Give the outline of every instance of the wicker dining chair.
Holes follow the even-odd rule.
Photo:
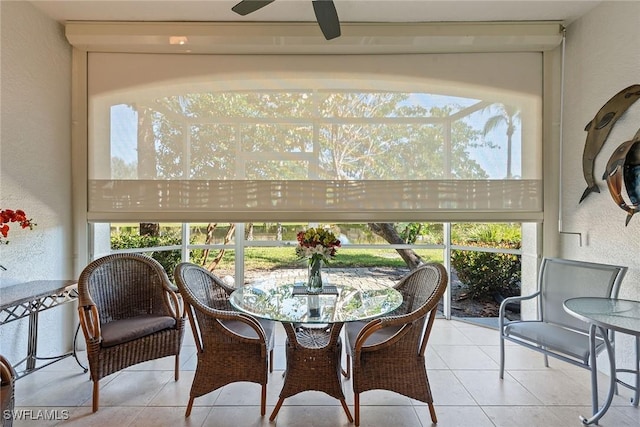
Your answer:
[[[185,417],[189,417],[195,399],[228,384],[242,381],[258,383],[262,386],[261,403],[261,416],[266,412],[266,389],[269,371],[273,372],[273,354],[275,330],[275,322],[257,318],[234,310],[228,299],[233,289],[225,284],[216,275],[197,265],[185,262],[176,266],[174,278],[182,296],[194,336],[197,353],[197,365]]]
[[[425,352],[429,336],[435,319],[438,303],[444,293],[448,283],[448,274],[443,265],[436,263],[427,263],[413,270],[394,287],[403,294],[403,304],[391,314],[370,321],[364,325],[360,322],[346,323],[347,370],[350,374],[352,362],[355,420],[356,427],[360,422],[360,394],[366,391],[377,389],[392,391],[428,404],[432,422],[437,423],[435,411],[425,363]]]
[[[13,424],[13,414],[15,402],[15,389],[16,373],[12,365],[4,356],[0,355],[0,396],[1,410],[0,415],[2,419],[2,427],[11,427]]]
[[[128,254],[113,254],[96,259],[85,267],[80,276],[78,283],[79,304],[78,308],[80,322],[86,342],[90,374],[93,385],[93,413],[99,409],[99,380],[111,374],[138,363],[169,356],[175,356],[175,381],[179,378],[179,356],[184,334],[185,317],[182,301],[161,264],[146,255],[132,253]]]

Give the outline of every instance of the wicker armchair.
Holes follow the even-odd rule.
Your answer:
[[[0,355],[0,377],[1,381],[0,390],[0,394],[1,410],[0,414],[2,418],[2,427],[11,427],[13,424],[13,413],[15,401],[15,387],[16,373],[14,369],[7,359]]]
[[[355,425],[360,424],[360,393],[376,389],[390,390],[428,404],[432,421],[437,422],[424,357],[428,339],[435,319],[437,305],[445,290],[448,283],[448,276],[445,268],[441,264],[431,263],[415,268],[394,287],[403,294],[403,304],[389,315],[372,320],[365,324],[361,322],[346,323],[347,372],[350,372],[350,364],[353,363],[353,389],[354,393]]]
[[[177,285],[184,300],[197,350],[197,365],[185,417],[189,417],[195,399],[228,384],[242,381],[258,383],[262,386],[261,405],[261,415],[264,416],[266,409],[266,389],[269,370],[273,372],[273,352],[275,329],[274,322],[253,317],[237,311],[230,305],[228,298],[233,289],[225,285],[217,276],[200,266],[190,263],[181,263],[176,267],[174,275]]]
[[[175,356],[175,381],[179,376],[179,356],[184,334],[185,317],[181,299],[175,290],[162,266],[152,258],[139,254],[113,254],[98,259],[90,263],[81,273],[78,284],[79,304],[79,316],[87,347],[87,354],[93,388],[93,412],[98,411],[99,393],[99,379],[138,363],[168,356]]]

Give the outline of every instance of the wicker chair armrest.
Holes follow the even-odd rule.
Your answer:
[[[380,323],[383,328],[395,326],[399,326],[411,323],[425,316],[430,312],[429,308],[426,304],[421,307],[411,312],[404,314],[393,315],[380,317],[376,320]]]
[[[176,319],[176,325],[178,325],[179,319],[185,317],[186,313],[184,306],[184,302],[181,295],[179,293],[172,291],[164,291],[169,299],[169,307],[170,315]]]
[[[5,357],[0,355],[0,376],[2,385],[11,384],[13,385],[17,376],[16,372],[10,362]]]
[[[412,326],[411,323],[399,320],[405,316],[400,316],[396,317],[393,317],[394,321],[390,322],[383,321],[390,318],[384,318],[376,319],[368,323],[359,333],[356,339],[355,346],[355,351],[354,358],[358,358],[360,352],[373,352],[392,346],[404,336]],[[404,326],[390,337],[383,341],[373,345],[366,345],[367,339],[376,332],[392,326]]]
[[[235,337],[239,337],[247,341],[247,342],[258,341],[266,345],[267,341],[266,333],[260,323],[256,319],[251,316],[241,312],[217,310],[206,306],[199,306],[198,310],[210,317],[220,320],[234,320],[242,322],[248,325],[255,331],[259,338],[252,338],[239,335],[225,327],[224,329],[231,335]]]
[[[228,295],[230,296],[235,290],[235,288],[227,285],[224,281],[220,280],[218,283],[219,286],[224,289],[227,294]]]
[[[98,311],[96,305],[89,305],[87,306],[81,306],[78,308],[79,316],[79,320],[86,341],[89,342],[101,341],[101,331]]]

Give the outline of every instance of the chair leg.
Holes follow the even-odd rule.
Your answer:
[[[549,363],[548,356],[547,354],[544,354],[544,363],[545,367],[549,368]]]
[[[428,403],[429,410],[431,417],[432,422],[433,424],[437,424],[437,419],[434,406],[433,403]]]
[[[185,418],[189,417],[191,412],[194,401],[195,398],[192,395],[190,398],[186,409]]]
[[[505,346],[504,339],[502,335],[500,335],[500,365],[499,378],[502,379],[504,378],[505,358]]]
[[[99,407],[99,381],[95,380],[93,382],[93,397],[92,410],[93,412],[97,412]]]
[[[179,355],[176,355],[175,360],[175,368],[174,366],[175,371],[174,375],[175,381],[178,381],[179,379],[179,368],[180,364],[179,360]]]
[[[349,355],[347,353],[346,358],[346,370],[342,370],[341,368],[342,375],[347,379],[349,379],[351,374],[351,359]]]
[[[267,385],[265,384],[262,385],[261,402],[261,416],[264,416],[266,412],[266,405],[267,389]]]
[[[343,399],[341,400],[340,401],[348,420],[350,424],[351,423],[354,421],[352,416],[344,399]]]
[[[274,356],[273,358],[274,351],[275,350],[271,349],[269,355],[270,372],[272,373],[274,368]]]
[[[637,335],[635,341],[636,341],[635,370],[636,368],[635,375],[635,391],[633,399],[632,397],[631,404],[638,408],[640,399],[640,336]]]
[[[284,399],[285,398],[280,398],[275,407],[269,419],[269,421],[274,421],[283,403]]]
[[[360,404],[359,393],[354,393],[354,408],[355,426],[358,427],[360,424]]]

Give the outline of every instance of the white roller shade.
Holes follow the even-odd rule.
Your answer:
[[[413,220],[436,221],[538,221],[542,219],[541,132],[542,54],[533,53],[416,54],[410,55],[187,55],[90,53],[88,66],[89,112],[89,172],[88,217],[90,221],[338,221],[390,221]],[[491,119],[498,123],[486,132]],[[509,119],[513,132],[507,136]]]

